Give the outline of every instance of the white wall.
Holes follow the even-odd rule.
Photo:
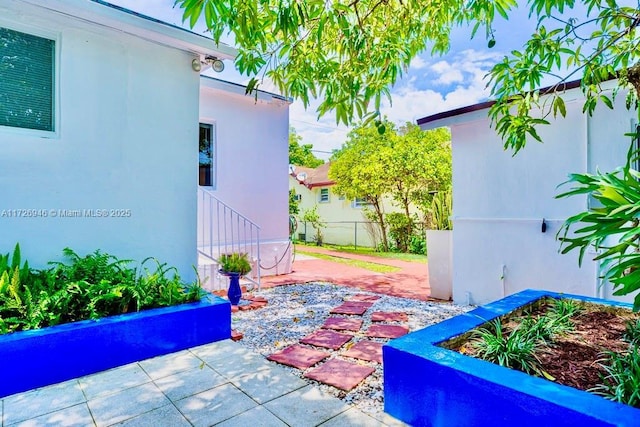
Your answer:
[[[452,124],[454,245],[453,250],[453,297],[455,301],[482,304],[526,288],[532,288],[594,296],[598,294],[597,265],[586,256],[582,268],[578,267],[578,253],[559,254],[559,242],[554,238],[564,220],[569,216],[585,210],[587,202],[585,196],[557,200],[555,196],[569,187],[556,187],[568,179],[568,173],[600,170],[608,171],[624,163],[628,139],[622,135],[630,130],[630,119],[635,114],[624,109],[624,96],[619,97],[615,113],[600,106],[592,118],[581,113],[582,103],[571,93],[567,101],[567,117],[538,129],[544,144],[532,141],[516,156],[502,148],[502,143],[490,126],[484,110],[456,117]],[[546,233],[541,232],[542,218],[548,223]],[[600,290],[604,296],[610,296],[610,290]]]
[[[199,75],[191,69],[192,54],[137,38],[118,31],[18,3],[11,3],[14,7],[0,10],[0,24],[28,33],[30,28],[43,29],[57,37],[59,97],[58,122],[56,134],[48,138],[35,137],[28,132],[0,129],[0,189],[0,212],[5,209],[42,209],[49,212],[64,209],[129,209],[132,216],[123,218],[63,218],[50,216],[46,218],[0,218],[0,252],[7,252],[19,241],[32,266],[43,267],[47,261],[60,258],[62,249],[67,246],[82,254],[99,249],[121,257],[139,260],[152,256],[177,267],[185,278],[193,277],[192,265],[196,264],[196,217],[198,102]]]
[[[253,95],[244,95],[244,88],[203,77],[200,95],[200,122],[215,123],[216,137],[216,181],[215,196],[235,210],[260,226],[261,254],[263,268],[263,274],[281,274],[290,271],[288,204],[288,184],[286,172],[288,168],[288,150],[289,104],[277,97],[262,93],[257,101]],[[277,270],[274,263],[283,258]]]

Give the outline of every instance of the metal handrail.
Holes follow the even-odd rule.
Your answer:
[[[217,264],[221,254],[235,252],[247,253],[253,264],[252,271],[243,278],[253,283],[260,289],[260,227],[248,218],[217,198],[211,190],[199,186],[198,191],[198,252]]]

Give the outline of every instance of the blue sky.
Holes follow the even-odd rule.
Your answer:
[[[461,28],[454,30],[450,53],[441,57],[431,57],[428,49],[413,60],[410,67],[401,79],[392,89],[392,105],[385,104],[381,110],[390,120],[400,124],[410,121],[415,123],[418,118],[459,107],[474,104],[486,99],[488,95],[483,78],[494,63],[500,60],[512,50],[521,48],[535,27],[535,22],[530,21],[527,16],[527,11],[522,8],[510,17],[509,21],[500,20],[496,22],[495,35],[497,44],[489,50],[482,29],[474,40],[470,40],[470,28]],[[297,101],[290,107],[290,123],[303,138],[303,142],[313,144],[317,156],[324,159],[330,155],[323,153],[339,148],[346,139],[348,128],[336,125],[334,116],[330,113],[319,120],[315,111],[316,103],[312,104],[306,111],[301,102]],[[173,8],[174,0],[109,0],[110,2],[173,24],[183,26],[181,19],[181,9]],[[246,82],[248,78],[237,73],[230,61],[226,61],[226,70],[215,76],[241,83]],[[194,31],[202,31],[203,27],[196,27]]]

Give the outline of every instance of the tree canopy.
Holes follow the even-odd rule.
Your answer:
[[[324,163],[321,159],[317,158],[312,152],[313,146],[312,144],[302,144],[302,137],[298,135],[293,127],[290,127],[289,132],[289,163],[294,165],[315,168]]]

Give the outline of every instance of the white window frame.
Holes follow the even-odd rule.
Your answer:
[[[329,188],[321,188],[319,189],[318,198],[318,203],[329,203],[330,201],[330,193]],[[323,192],[326,192],[326,200],[322,200],[324,199],[323,194]]]
[[[199,140],[200,128],[202,125],[211,126],[211,139],[212,153],[211,176],[211,186],[201,186],[212,190],[216,190],[217,186],[217,146],[217,125],[215,121],[207,120],[200,120],[198,124],[198,142]]]
[[[351,205],[353,209],[361,209],[370,205],[371,204],[364,199],[362,198],[357,198],[353,200]]]
[[[53,31],[40,27],[22,24],[4,19],[0,19],[0,27],[1,27],[54,41],[55,48],[54,51],[54,73],[53,82],[54,86],[53,97],[53,109],[52,113],[53,119],[53,130],[49,131],[0,125],[0,133],[4,133],[32,137],[52,139],[59,139],[60,135],[61,112],[60,109],[60,68],[61,56],[60,52],[61,40],[61,33]]]

